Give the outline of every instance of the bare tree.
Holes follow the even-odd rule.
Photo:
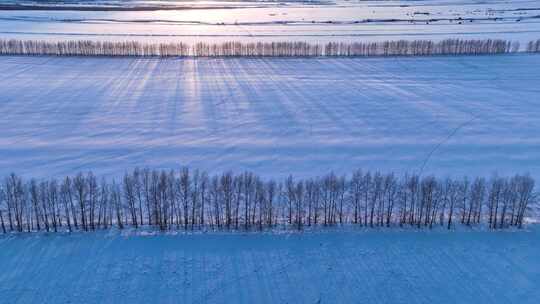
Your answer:
[[[315,225],[330,226],[348,224],[375,227],[396,225],[433,228],[436,223],[451,229],[456,223],[469,226],[485,223],[492,229],[515,227],[522,228],[527,215],[539,202],[534,190],[534,180],[528,175],[517,175],[510,178],[495,176],[488,183],[482,178],[476,178],[471,182],[466,178],[441,180],[433,176],[422,177],[406,174],[400,178],[391,173],[355,171],[350,178],[330,173],[319,178],[295,179],[290,176],[283,181],[266,180],[250,172],[235,175],[231,172],[210,176],[205,172],[183,168],[178,171],[138,170],[124,174],[120,184],[102,177],[100,184],[91,172],[66,178],[60,183],[53,179],[39,181],[33,178],[26,182],[15,174],[9,174],[0,190],[0,224],[2,231],[58,231],[65,226],[68,231],[132,227],[137,228],[144,224],[161,230],[176,229],[256,229],[261,230],[281,225],[297,229]]]

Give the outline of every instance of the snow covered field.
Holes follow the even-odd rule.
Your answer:
[[[16,304],[29,303],[269,303],[507,303],[534,304],[540,302],[540,261],[537,256],[540,245],[540,227],[530,226],[528,231],[510,232],[454,231],[365,231],[313,232],[301,234],[224,234],[214,233],[206,234],[135,236],[120,235],[116,232],[81,233],[70,235],[38,235],[0,236],[0,302]]]
[[[348,173],[357,168],[388,171],[460,176],[490,175],[495,171],[507,175],[529,172],[536,178],[540,178],[540,88],[540,56],[522,54],[493,56],[338,59],[181,59],[0,57],[0,131],[0,176],[15,172],[28,177],[58,177],[92,169],[97,175],[118,176],[136,167],[175,168],[184,165],[214,172],[250,170],[265,177],[310,177],[331,172]]]
[[[245,42],[295,40],[324,43],[330,41],[372,41],[406,39],[418,39],[439,40],[449,38],[476,39],[485,38],[505,39],[526,42],[540,38],[540,0],[514,0],[510,1],[490,0],[369,1],[346,1],[342,0],[300,1],[296,0],[272,1],[67,1],[45,2],[0,0],[0,38],[57,40],[76,39],[165,41],[181,41],[191,43],[198,41],[213,42],[236,40]]]
[[[185,166],[214,173],[249,170],[265,178],[303,177],[309,178],[329,173],[348,174],[357,168],[446,177],[528,174],[540,180],[540,55],[519,55],[358,58],[159,58],[0,57],[0,179],[14,172],[26,178],[59,178],[91,169],[98,177],[118,178],[135,168],[176,169]],[[0,235],[0,303],[349,303],[540,303],[540,224],[529,224],[525,230],[487,231],[456,226],[455,230],[372,229],[364,230],[348,226],[295,233],[278,230],[258,233],[222,232],[191,233],[114,230],[85,233],[25,233]],[[52,1],[0,0],[0,39],[142,41],[146,42],[303,41],[314,43],[421,39],[437,41],[448,38],[473,39],[499,38],[523,43],[540,38],[540,0],[428,0],[424,1],[270,0],[163,1],[159,0],[76,0]]]

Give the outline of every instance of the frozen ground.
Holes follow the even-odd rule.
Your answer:
[[[113,232],[64,235],[22,235],[11,237],[0,236],[0,302],[13,304],[32,303],[131,303],[300,303],[491,303],[506,303],[535,304],[540,302],[540,261],[537,256],[540,245],[540,227],[532,225],[528,231],[513,232],[445,231],[414,231],[316,232],[301,234],[218,234],[127,236]]]
[[[283,177],[290,174],[309,177],[330,172],[348,173],[357,168],[388,171],[460,176],[525,173],[540,177],[540,74],[540,55],[516,55],[444,57],[338,59],[185,59],[0,57],[0,176],[13,172],[38,177],[61,176],[91,169],[99,175],[118,176],[135,167],[170,168],[186,165],[215,172],[251,170],[266,177]]]
[[[69,39],[132,40],[157,41],[182,41],[186,42],[205,41],[210,42],[234,40],[250,41],[298,40],[315,42],[414,39],[429,39],[436,40],[448,38],[499,38],[525,42],[540,38],[540,0],[484,1],[454,0],[402,1],[347,1],[339,0],[303,1],[299,0],[269,1],[70,1],[37,2],[33,1],[0,1],[0,38],[63,40]]]

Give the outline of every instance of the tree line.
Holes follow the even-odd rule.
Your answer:
[[[332,42],[322,44],[303,42],[262,42],[248,43],[235,41],[219,43],[196,43],[192,45],[180,42],[162,43],[149,43],[133,41],[127,41],[119,42],[80,40],[56,41],[0,39],[0,55],[27,55],[31,56],[40,55],[69,56],[134,56],[167,57],[173,56],[188,57],[302,57],[337,56],[345,57],[354,56],[416,56],[439,55],[486,54],[514,53],[520,51],[520,43],[498,39],[463,40],[459,39],[448,39],[440,41],[420,40],[400,40],[394,41],[342,43]],[[537,53],[540,49],[538,41],[532,41],[527,44],[526,51]]]
[[[91,172],[61,179],[26,180],[14,173],[5,178],[0,189],[0,225],[3,233],[41,231],[53,232],[64,231],[88,231],[102,229],[146,226],[161,230],[179,229],[250,230],[270,229],[277,226],[299,229],[316,226],[354,225],[364,227],[402,227],[431,228],[438,226],[450,229],[456,225],[483,225],[493,229],[513,227],[522,228],[529,213],[538,203],[534,180],[528,175],[516,175],[512,177],[468,178],[455,179],[407,174],[399,177],[395,174],[357,170],[351,176],[331,174],[316,178],[296,179],[291,176],[282,180],[265,180],[250,172],[236,174],[229,172],[213,175],[185,167],[175,171],[137,169],[125,174],[121,180],[99,179]]]
[[[527,45],[526,51],[529,52],[536,53],[540,52],[540,39],[539,39],[535,41],[530,41]]]

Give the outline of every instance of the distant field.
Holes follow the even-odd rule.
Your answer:
[[[490,176],[495,171],[506,175],[529,172],[536,178],[540,178],[540,87],[540,56],[534,55],[345,59],[177,59],[0,57],[0,131],[0,172],[3,177],[12,171],[28,177],[56,177],[92,169],[97,175],[118,176],[135,167],[174,168],[184,165],[213,172],[250,170],[265,177],[282,177],[292,174],[299,177],[310,177],[330,172],[348,173],[357,168],[402,172],[444,175]]]
[[[540,261],[537,256],[540,245],[540,228],[533,225],[526,231],[515,232],[459,231],[366,231],[312,232],[296,234],[255,233],[251,234],[205,234],[138,236],[113,232],[79,233],[70,235],[38,235],[0,236],[0,302],[16,304],[29,303],[227,303],[436,303],[506,303],[535,304],[540,301]]]
[[[247,42],[262,41],[307,41],[312,43],[397,40],[402,39],[416,39],[439,40],[448,38],[477,39],[493,38],[525,42],[540,38],[540,0],[521,0],[503,1],[495,0],[475,1],[465,0],[389,1],[301,0],[267,1],[250,0],[240,1],[227,0],[223,1],[119,1],[115,0],[93,1],[9,1],[0,1],[0,38],[60,40],[71,39],[110,40],[132,40],[158,42],[181,41],[187,43],[237,41]]]

